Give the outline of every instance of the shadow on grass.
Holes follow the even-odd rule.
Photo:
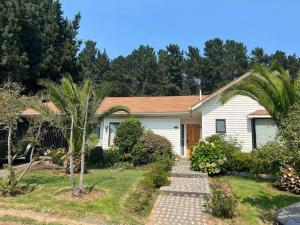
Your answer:
[[[26,182],[28,184],[41,184],[54,183],[61,182],[61,181],[66,179],[68,177],[63,177],[47,175],[33,175],[35,176],[26,177],[24,178],[24,182]]]
[[[246,203],[261,210],[276,210],[288,205],[295,203],[300,201],[300,196],[294,196],[279,194],[273,195],[269,195],[264,192],[259,192],[257,196],[249,197],[245,197],[242,201],[242,203]]]

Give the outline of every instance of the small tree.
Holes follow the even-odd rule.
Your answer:
[[[88,145],[87,142],[87,137],[91,135],[92,127],[96,124],[100,124],[104,118],[116,112],[120,111],[124,111],[128,113],[130,111],[126,107],[117,105],[110,108],[97,117],[95,116],[97,109],[103,100],[109,93],[109,87],[103,86],[96,88],[93,82],[90,78],[86,78],[83,82],[82,86],[78,92],[79,102],[78,119],[79,125],[82,129],[81,138],[82,142],[81,143],[81,167],[79,185],[79,189],[76,194],[78,195],[84,191],[84,180],[85,162],[86,150]]]
[[[15,158],[18,154],[14,154],[13,150],[12,137],[13,132],[16,128],[17,123],[19,118],[19,114],[25,107],[24,100],[21,95],[23,88],[20,84],[11,81],[7,81],[1,86],[0,91],[0,122],[4,127],[5,130],[7,130],[7,154],[8,170],[12,173],[12,163]]]
[[[39,116],[27,119],[31,121],[27,132],[24,137],[19,140],[15,143],[13,143],[12,138],[13,133],[17,130],[17,123],[21,120],[22,114],[21,112],[27,107],[42,108],[44,107],[39,98],[35,98],[25,97],[20,94],[23,89],[21,85],[17,83],[11,81],[7,81],[1,86],[0,91],[0,122],[4,127],[7,131],[7,160],[8,164],[7,168],[9,172],[9,174],[5,181],[1,183],[1,193],[7,195],[12,195],[18,192],[22,191],[23,186],[18,186],[21,180],[28,170],[32,165],[34,161],[33,155],[40,139],[42,132],[42,123],[44,116]],[[26,168],[17,176],[15,169],[13,167],[13,161],[20,153],[24,151],[24,147],[23,143],[30,142],[32,145],[30,156],[30,161]]]

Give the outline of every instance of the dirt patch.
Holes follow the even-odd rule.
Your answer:
[[[73,219],[63,216],[34,211],[28,210],[21,210],[10,208],[4,209],[0,208],[0,216],[14,216],[30,218],[34,220],[38,223],[57,223],[65,225],[96,225],[94,224],[103,225],[107,225],[107,224],[104,218],[99,218],[97,217],[93,218],[89,218],[89,220],[93,219],[92,223],[91,221],[86,221],[86,218],[80,219]],[[2,221],[1,220],[0,225],[18,225],[23,223],[13,222],[6,222]]]
[[[78,197],[73,195],[71,192],[71,189],[65,189],[60,191],[56,194],[55,198],[60,200],[75,201],[87,201],[96,200],[102,197],[103,197],[104,193],[103,191],[95,189],[90,192],[91,193],[86,193],[82,194],[79,196]]]
[[[52,162],[41,162],[35,165],[30,168],[31,171],[40,170],[60,170],[64,167],[51,163]]]

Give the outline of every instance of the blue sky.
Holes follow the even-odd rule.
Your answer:
[[[90,39],[97,42],[97,47],[102,50],[105,48],[112,59],[120,55],[126,55],[141,44],[148,44],[156,49],[163,48],[170,43],[178,43],[185,51],[188,45],[198,46],[202,50],[205,41],[217,37],[224,39],[233,39],[244,43],[248,46],[248,51],[257,46],[263,47],[269,53],[273,52],[278,49],[286,52],[289,54],[295,53],[300,56],[300,15],[299,17],[300,4],[300,0],[61,0],[65,14],[69,18],[73,18],[76,12],[80,11],[82,16],[79,38],[86,40]]]

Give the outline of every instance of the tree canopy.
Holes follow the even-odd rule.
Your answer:
[[[78,83],[88,77],[92,78],[95,84],[110,83],[113,87],[111,96],[187,95],[198,94],[200,79],[204,93],[210,93],[246,72],[255,64],[269,66],[276,61],[286,70],[288,70],[293,80],[300,67],[300,58],[294,54],[289,55],[279,50],[271,54],[266,53],[263,48],[257,47],[249,52],[244,43],[231,40],[222,40],[218,38],[212,39],[205,42],[203,51],[196,46],[189,46],[185,49],[175,43],[169,44],[165,48],[156,50],[148,45],[140,45],[129,54],[119,56],[113,59],[109,58],[109,54],[104,50],[98,50],[96,41],[88,40],[82,45],[77,36],[80,25],[80,13],[76,14],[73,20],[69,20],[64,15],[60,1],[44,0],[7,0],[0,2],[0,81],[3,82],[9,78],[24,85],[26,92],[38,92],[41,88],[36,81],[41,78],[46,78],[57,82],[67,73],[72,75],[73,80]]]

